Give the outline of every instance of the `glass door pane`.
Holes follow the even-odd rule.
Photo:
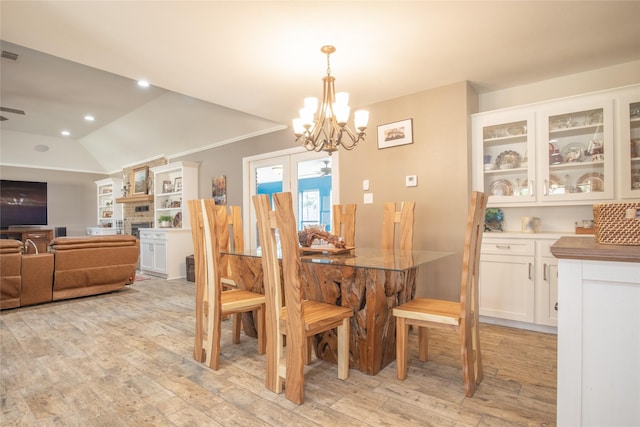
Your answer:
[[[306,226],[320,227],[326,231],[330,228],[331,218],[331,213],[332,165],[331,157],[297,161],[298,220],[298,229],[302,229]]]
[[[337,152],[330,157],[324,153],[308,152],[304,151],[299,153],[284,155],[273,153],[273,157],[266,156],[262,159],[249,161],[249,194],[245,196],[245,210],[249,209],[248,216],[246,211],[244,216],[249,219],[244,229],[248,230],[249,247],[258,247],[258,234],[254,207],[250,197],[255,194],[272,194],[278,192],[291,191],[295,214],[298,221],[298,229],[302,229],[305,224],[324,224],[327,231],[330,227],[333,199],[335,195],[332,190],[337,184],[337,165],[338,157]]]

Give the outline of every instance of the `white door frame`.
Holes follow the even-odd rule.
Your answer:
[[[284,166],[283,175],[283,191],[291,191],[294,208],[294,212],[297,219],[297,179],[293,179],[294,174],[290,171],[298,171],[294,167],[297,162],[317,158],[327,157],[327,153],[321,152],[308,151],[302,147],[295,147],[288,149],[275,151],[247,157],[243,158],[243,224],[245,243],[245,248],[255,248],[257,244],[257,239],[255,223],[255,213],[251,198],[255,193],[255,186],[251,174],[252,168],[261,164],[268,165],[270,161],[285,157],[289,157],[289,164]],[[331,182],[332,186],[332,204],[339,204],[339,152],[334,152],[331,157],[332,167],[332,178]],[[295,186],[295,192],[290,186]],[[298,172],[294,172],[296,177]]]

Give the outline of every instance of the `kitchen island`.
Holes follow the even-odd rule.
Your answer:
[[[557,426],[593,426],[616,425],[623,426],[640,425],[640,326],[640,246],[599,245],[594,238],[576,237],[561,237],[551,248],[552,253],[558,260],[558,361]]]

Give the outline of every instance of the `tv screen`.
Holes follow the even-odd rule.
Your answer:
[[[13,226],[47,225],[47,182],[41,182],[17,181],[7,180],[0,180],[0,228],[4,229]]]

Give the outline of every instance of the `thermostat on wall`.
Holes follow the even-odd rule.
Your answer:
[[[405,182],[406,187],[413,187],[417,186],[417,175],[410,175],[405,177],[406,181]]]

